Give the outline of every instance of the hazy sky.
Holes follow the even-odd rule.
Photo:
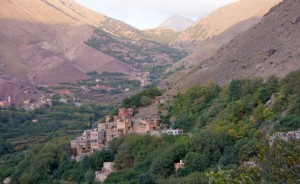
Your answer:
[[[194,19],[205,16],[214,10],[236,0],[75,0],[78,2],[91,9],[95,10],[108,16],[122,21],[139,29],[154,28],[170,16],[174,14],[182,15],[182,16]]]

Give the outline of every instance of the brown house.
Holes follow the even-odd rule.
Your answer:
[[[7,101],[0,101],[0,108],[7,108],[11,107],[11,97],[9,96]]]

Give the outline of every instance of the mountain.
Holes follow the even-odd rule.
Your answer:
[[[109,18],[108,17],[89,10],[77,4],[70,0],[53,0],[49,1],[45,0],[40,1],[30,0],[24,1],[18,0],[14,1],[6,0],[0,2],[0,25],[1,23],[0,38],[1,43],[0,50],[0,70],[1,84],[0,96],[10,94],[14,94],[13,99],[23,96],[29,97],[27,88],[30,86],[31,93],[34,93],[34,85],[51,85],[63,82],[70,82],[87,78],[86,73],[93,70],[101,71],[122,72],[128,72],[134,68],[92,48],[83,43],[90,38],[94,30],[93,25],[99,24]]]
[[[214,36],[216,36],[239,23],[245,21],[254,17],[261,17],[273,6],[277,4],[283,0],[238,0],[228,5],[218,9],[206,17],[203,18],[195,24],[186,30],[180,33],[178,37],[170,43],[171,46],[182,49],[186,51],[191,52],[195,51],[201,47],[201,42]]]
[[[186,56],[186,53],[177,49],[172,48],[165,44],[159,43],[155,41],[150,38],[143,32],[135,29],[131,27],[127,27],[121,22],[116,22],[113,20],[107,20],[102,26],[98,26],[94,31],[92,37],[85,42],[89,46],[98,50],[108,55],[132,66],[136,68],[143,69],[147,69],[152,68],[156,66],[164,66],[171,65],[175,62],[180,60]]]
[[[188,28],[194,24],[195,22],[192,20],[179,15],[172,15],[159,25],[158,28],[165,29],[169,29],[173,31],[178,32],[182,31]]]
[[[90,10],[76,3],[72,0],[40,0],[42,1],[30,0],[25,1],[19,0],[6,0],[0,2],[0,39],[1,43],[0,48],[0,84],[2,89],[9,89],[4,86],[9,86],[14,85],[17,94],[14,96],[25,96],[22,86],[31,86],[32,94],[36,85],[54,85],[66,82],[74,82],[79,80],[88,79],[86,73],[91,71],[106,72],[118,72],[129,74],[135,70],[134,62],[149,63],[154,66],[158,60],[162,65],[170,64],[184,57],[181,52],[156,42],[146,36],[143,32],[121,22]],[[0,97],[14,91],[0,90]],[[145,49],[140,47],[145,44]]]
[[[247,30],[252,26],[258,23],[261,19],[263,14],[267,13],[272,6],[278,4],[281,0],[275,1],[277,0],[259,1],[255,4],[255,1],[249,1],[241,0],[233,3],[217,10],[210,15],[199,21],[197,25],[203,24],[204,25],[209,26],[211,20],[213,27],[224,25],[228,26],[234,23],[232,22],[238,22],[233,25],[226,29],[226,30],[211,37],[206,38],[199,37],[197,38],[201,40],[196,41],[194,40],[191,44],[189,40],[185,43],[187,44],[186,48],[191,48],[193,51],[189,56],[171,66],[167,70],[168,73],[176,73],[175,75],[171,75],[169,79],[165,79],[169,83],[173,81],[179,80],[181,75],[179,71],[180,69],[182,73],[189,73],[189,70],[194,67],[201,64],[203,62],[214,55],[219,48],[230,41],[236,36],[241,33]],[[195,34],[197,32],[196,27],[198,26],[193,26],[190,30],[194,29]],[[241,16],[235,16],[230,12],[237,12],[237,15],[243,15]],[[227,21],[223,20],[225,16],[230,17]],[[222,24],[218,25],[215,24],[215,21],[222,23]],[[239,18],[245,19],[239,22]],[[177,37],[178,39],[183,33]],[[250,17],[247,19],[244,18]],[[172,41],[170,44],[172,45]],[[244,10],[246,11],[239,11]]]
[[[189,55],[185,58],[175,63],[166,70],[169,72],[175,71],[179,68],[190,68],[200,64],[200,63],[213,56],[220,47],[225,44],[232,40],[234,37],[250,28],[250,27],[254,25],[260,21],[260,18],[256,17],[251,18],[236,24],[225,31],[216,36],[212,37],[211,39],[207,39],[199,43],[199,49]]]
[[[300,52],[299,48],[300,42],[299,32],[300,28],[300,14],[299,16],[300,1],[286,0],[272,8],[263,18],[260,23],[253,26],[245,32],[240,34],[237,36],[227,44],[220,48],[214,56],[201,63],[197,67],[193,67],[187,70],[183,70],[172,76],[167,80],[160,84],[165,88],[167,88],[174,92],[178,90],[183,90],[192,85],[202,83],[209,83],[214,82],[220,84],[226,84],[235,79],[260,77],[265,79],[273,75],[282,78],[292,71],[300,68]]]

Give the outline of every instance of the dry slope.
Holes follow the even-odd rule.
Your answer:
[[[83,43],[93,34],[93,24],[99,24],[109,18],[102,15],[86,9],[70,0],[44,0],[40,1],[30,0],[25,1],[17,0],[12,1],[6,0],[0,2],[0,25],[1,23],[0,38],[1,42],[0,53],[1,71],[26,81],[26,79],[36,84],[56,84],[60,82],[68,82],[87,78],[85,73],[92,70],[105,71],[113,71],[128,72],[131,67],[89,47]],[[116,67],[115,68],[107,67],[108,62]],[[64,75],[67,70],[69,75]]]
[[[285,0],[285,1],[271,9],[269,13],[265,15],[260,23],[252,27],[247,31],[237,36],[230,42],[217,51],[215,55],[201,64],[182,75],[177,81],[174,81],[174,86],[167,85],[167,80],[161,85],[167,88],[170,88],[169,92],[174,92],[178,90],[183,90],[192,85],[196,84],[213,82],[221,84],[225,84],[230,82],[233,79],[260,77],[265,79],[271,75],[275,75],[279,77],[283,77],[290,72],[299,68],[300,68],[300,38],[299,34],[300,26],[300,1],[290,0]]]
[[[282,1],[283,0],[238,0],[232,3],[215,11],[211,14],[204,18],[200,20],[193,26],[184,31],[179,35],[177,39],[169,44],[177,48],[183,49],[189,52],[195,51],[201,46],[201,42],[206,39],[212,38],[214,36],[218,35],[236,24],[254,17],[261,17],[273,6]]]
[[[86,72],[94,70],[101,71],[122,72],[126,73],[134,69],[132,67],[92,48],[83,43],[93,35],[94,26],[99,26],[109,18],[105,16],[87,9],[71,0],[42,0],[38,1],[34,0],[4,0],[0,2],[0,23],[1,27],[0,32],[0,98],[3,98],[10,94],[16,100],[26,97],[30,98],[36,94],[34,87],[37,84],[50,85],[62,82],[70,82],[87,78]]]

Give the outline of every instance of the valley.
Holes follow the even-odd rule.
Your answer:
[[[300,2],[293,0],[237,0],[217,9],[195,21],[195,17],[173,13],[155,28],[142,30],[98,12],[89,9],[73,0],[5,0],[0,2],[0,180],[7,184],[63,183],[74,184],[194,184],[245,183],[249,184],[264,183],[298,183],[300,179],[300,115],[300,36]],[[111,7],[126,9],[130,6],[115,4]]]
[[[153,72],[154,69],[161,67],[165,68],[186,56],[185,52],[172,48],[165,44],[159,43],[153,40],[141,31],[134,28],[120,21],[112,19],[101,14],[92,11],[70,0],[63,1],[57,0],[36,2],[32,0],[27,2],[21,1],[5,1],[1,2],[1,12],[0,22],[3,28],[1,32],[0,62],[1,86],[15,86],[10,91],[12,98],[16,104],[27,98],[37,99],[39,96],[34,86],[39,85],[55,85],[89,79],[88,72],[117,72],[132,75],[134,71],[143,72],[150,72],[152,80],[157,84],[163,74],[164,70],[157,71]],[[30,96],[24,93],[22,86],[28,86],[32,92]],[[7,92],[1,89],[0,94],[1,98],[5,96]]]

